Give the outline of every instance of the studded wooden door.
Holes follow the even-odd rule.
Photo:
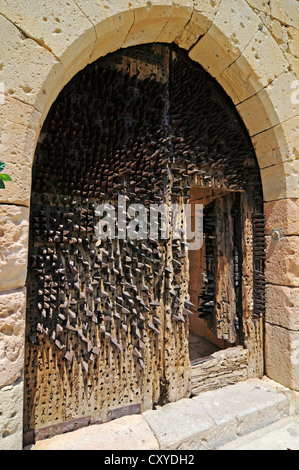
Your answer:
[[[155,44],[123,50],[101,59],[78,74],[61,93],[51,109],[41,133],[34,163],[31,207],[26,341],[24,429],[26,442],[79,426],[109,420],[118,416],[151,408],[153,404],[176,400],[191,395],[188,347],[188,317],[191,313],[188,292],[188,248],[184,234],[183,204],[188,201],[191,186],[210,187],[243,191],[248,211],[245,219],[251,221],[261,210],[262,197],[259,171],[251,143],[231,104],[215,82],[198,66],[190,62],[185,52],[171,46]],[[148,209],[151,204],[174,203],[181,205],[181,240],[173,240],[170,221],[170,236],[164,240],[150,238],[133,240],[118,238],[101,242],[96,236],[97,206],[104,202],[115,205],[120,194],[128,204],[141,203]],[[252,320],[252,309],[247,309],[247,324]],[[254,284],[250,296],[245,296],[249,305],[254,296]],[[258,292],[262,281],[262,270],[256,286]],[[253,258],[247,267],[253,272]],[[126,211],[127,223],[131,218]]]

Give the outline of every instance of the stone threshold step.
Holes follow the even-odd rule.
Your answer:
[[[299,415],[296,415],[282,419],[268,426],[247,435],[238,438],[216,449],[221,451],[228,450],[294,450],[292,451],[299,450]]]
[[[217,449],[226,444],[291,416],[299,415],[299,407],[298,394],[266,379],[252,379],[209,392],[203,392],[197,397],[181,400],[138,415],[127,416],[101,425],[94,425],[61,435],[42,441],[38,441],[29,449],[36,450],[204,450]]]

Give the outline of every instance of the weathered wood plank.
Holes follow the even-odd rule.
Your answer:
[[[235,202],[235,194],[230,194],[216,200],[216,210],[217,214],[215,235],[216,237],[216,266],[215,273],[216,282],[215,317],[216,329],[218,338],[223,339],[234,345],[237,340],[237,335],[235,327],[236,309],[236,296],[234,278],[234,250],[235,244],[234,227],[234,223],[232,215],[232,208]]]
[[[249,352],[249,377],[261,377],[264,373],[263,332],[263,318],[254,318],[254,302],[253,298],[254,280],[254,258],[253,235],[253,226],[252,222],[253,216],[253,210],[250,206],[244,194],[242,197],[241,210],[242,208],[241,216],[243,229],[242,244],[242,300],[243,320],[242,324],[244,343]]]

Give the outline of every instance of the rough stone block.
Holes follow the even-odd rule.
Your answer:
[[[29,206],[30,202],[31,176],[32,170],[29,164],[25,165],[17,161],[9,161],[9,157],[5,156],[1,157],[6,164],[5,168],[2,172],[9,175],[13,180],[5,183],[5,189],[1,189],[0,196],[0,203],[22,204],[23,205]],[[19,142],[15,142],[16,146],[21,147],[22,143],[20,140]],[[16,129],[16,133],[10,135],[17,137],[18,132]],[[11,126],[11,131],[17,127],[15,126]],[[23,131],[20,129],[20,133]]]
[[[6,96],[3,97],[4,102],[0,106],[0,114],[1,132],[1,136],[6,127],[2,128],[7,124],[12,124],[21,125],[30,129],[37,131],[40,129],[40,124],[41,114],[35,109],[30,105],[28,105],[11,97],[6,93]],[[7,91],[6,87],[3,88]]]
[[[115,3],[111,2],[104,8],[102,3],[91,1],[79,0],[77,3],[95,27],[97,38],[96,46],[91,57],[91,62],[96,57],[100,57],[121,47],[127,47],[142,43],[161,42],[173,42],[178,35],[180,35],[190,18],[192,11],[192,1],[180,2],[181,1],[173,2],[169,0],[158,0],[151,2],[143,0],[139,0],[131,4],[121,1]]]
[[[214,19],[220,4],[221,0],[216,0],[212,2],[208,0],[203,0],[199,1],[195,0],[192,2],[193,6],[193,11],[190,20],[186,25],[182,33],[176,38],[175,42],[181,47],[188,50],[194,45],[197,40],[207,32],[212,23]]]
[[[266,232],[269,236],[275,230],[279,230],[282,234],[287,235],[299,235],[299,198],[297,199],[282,199],[282,200],[265,203],[264,207],[264,211],[266,219]]]
[[[0,292],[9,291],[23,287],[25,284],[27,273],[28,242],[29,222],[29,209],[24,207],[11,205],[0,205],[0,244],[1,248],[0,255]]]
[[[175,403],[168,404],[156,410],[145,411],[143,415],[156,436],[162,450],[177,449],[205,449],[204,441],[209,434],[213,432],[213,422],[204,409],[201,403],[187,399],[183,399]]]
[[[0,294],[0,388],[11,384],[17,380],[20,376],[24,367],[24,346],[25,324],[26,291],[24,287],[23,289],[7,294]]]
[[[292,118],[299,115],[299,111],[298,104],[292,100],[292,95],[294,91],[292,84],[296,81],[296,77],[292,72],[287,72],[281,74],[266,87],[255,95],[238,105],[237,109],[244,121],[250,135],[253,136]]]
[[[299,17],[298,0],[271,0],[271,16],[278,19],[281,22],[298,28],[299,22]]]
[[[134,22],[122,46],[127,47],[142,43],[149,43],[156,42],[157,39],[170,19],[172,14],[172,7],[171,2],[162,0],[154,3],[150,2],[145,8],[142,4],[140,8],[138,4],[134,10]]]
[[[33,157],[39,132],[39,122],[42,115],[32,107],[12,98],[6,96],[4,104],[0,105],[0,145],[1,161],[7,165],[3,171],[12,178],[12,181],[5,183],[5,189],[1,189],[0,196],[0,203],[20,204],[29,206],[30,201],[31,179],[31,169]]]
[[[286,286],[270,285],[266,285],[266,298],[267,304],[265,318],[266,322],[289,329],[299,331],[299,288],[291,288]]]
[[[63,0],[55,0],[55,2],[50,2],[46,0],[21,2],[17,0],[12,0],[4,3],[1,7],[1,12],[27,35],[43,46],[45,50],[51,51],[54,56],[62,63],[66,70],[71,67],[77,71],[86,65],[93,48],[96,38],[94,27],[75,2],[66,2]]]
[[[258,30],[260,19],[244,0],[223,0],[219,7],[213,23],[208,31],[195,45],[190,51],[190,57],[201,64],[212,76],[216,77],[220,74],[239,57]]]
[[[294,287],[299,287],[299,236],[287,236],[277,240],[270,237],[266,237],[267,251],[267,256],[265,268],[266,281],[269,283]]]
[[[133,8],[129,6],[127,2],[123,0],[113,2],[111,1],[105,5],[99,0],[77,0],[77,4],[91,22],[93,24],[96,34],[96,43],[89,59],[90,63],[107,54],[123,47],[124,42],[134,23],[134,13]]]
[[[211,391],[227,385],[231,385],[248,379],[248,350],[244,349],[240,346],[221,350],[213,353],[210,360],[196,365],[192,365],[192,394],[197,395],[207,390]]]
[[[299,173],[299,159],[292,162],[287,162],[269,167],[261,170],[262,184],[263,185],[264,201],[267,202],[274,201],[286,198],[293,199],[297,199],[299,196],[298,177]]]
[[[17,99],[24,103],[34,106],[37,110],[46,114],[54,99],[61,89],[61,82],[64,71],[64,67],[50,51],[31,38],[16,27],[13,23],[0,15],[0,46],[1,52],[0,83],[4,84],[5,96],[9,96]],[[27,3],[21,4],[27,9]]]
[[[288,25],[293,26],[298,28],[299,21],[299,17],[298,4],[297,0],[271,0],[270,2],[267,0],[247,0],[247,2],[252,8],[256,9],[272,19],[277,19],[281,23]]]
[[[23,432],[23,382],[20,378],[17,382],[12,385],[4,387],[0,389],[0,450],[15,450],[19,451],[22,450]]]
[[[290,161],[298,160],[299,154],[299,116],[297,116],[272,128],[253,137],[252,140],[258,160],[260,168],[264,168]]]
[[[252,8],[258,10],[256,11],[261,11],[270,15],[271,10],[271,6],[270,5],[269,0],[247,0],[247,2]]]
[[[258,92],[264,88],[282,73],[287,71],[289,65],[278,45],[267,29],[259,30],[238,59],[218,76],[217,80],[231,98],[235,104],[239,104]]]
[[[192,2],[189,1],[182,2],[185,4],[179,2],[173,5],[171,17],[167,22],[159,35],[156,39],[156,42],[169,43],[174,42],[177,37],[181,35],[186,25],[189,24],[192,12]]]
[[[261,19],[261,26],[268,29],[286,58],[296,76],[298,77],[299,67],[299,52],[298,54],[299,46],[299,30],[287,23],[273,17],[270,10],[265,11],[262,6],[259,10],[255,10]]]
[[[299,30],[295,28],[291,27],[287,27],[287,38],[286,55],[292,66],[296,64],[298,68],[299,51]],[[297,71],[296,69],[296,73],[297,75]],[[295,72],[294,68],[293,69]]]
[[[293,331],[286,328],[268,323],[266,323],[265,328],[265,370],[268,377],[295,391],[299,391],[299,330]]]

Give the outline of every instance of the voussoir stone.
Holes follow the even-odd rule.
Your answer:
[[[136,7],[134,10],[134,22],[124,42],[124,47],[134,46],[140,42],[140,38],[142,38],[142,42],[149,43],[155,42],[170,19],[172,14],[172,2],[162,0],[154,3],[149,3],[144,5],[144,2],[136,1]]]
[[[266,168],[275,165],[293,161],[299,158],[299,115],[264,132],[253,137],[252,140],[256,153],[260,168]]]
[[[221,74],[217,79],[236,105],[244,101],[264,88],[280,74],[287,71],[289,65],[282,52],[274,39],[267,29],[258,30],[256,34],[245,49],[240,57]]]
[[[237,109],[245,123],[250,135],[253,136],[266,130],[278,125],[283,122],[293,118],[299,114],[298,104],[292,98],[293,90],[292,85],[296,80],[296,76],[291,72],[285,72],[276,77],[269,85],[254,95],[238,105]]]
[[[261,170],[262,183],[263,185],[264,201],[267,202],[288,198],[289,199],[297,199],[299,195],[298,177],[299,173],[299,159],[292,162],[286,162],[265,168]]]
[[[177,37],[181,35],[185,27],[189,23],[192,13],[192,6],[193,2],[189,0],[184,2],[179,2],[173,5],[171,17],[163,28],[161,32],[157,38],[156,37],[156,42],[163,42],[170,43],[174,42]]]
[[[186,25],[184,29],[176,39],[175,42],[181,47],[188,50],[196,43],[196,41],[206,33],[211,25],[214,19],[220,4],[222,0],[216,0],[212,2],[208,0],[192,1],[193,7],[193,11],[190,19]]]
[[[207,32],[192,48],[189,55],[194,60],[199,62],[212,76],[217,77],[239,57],[247,46],[258,30],[260,19],[244,0],[223,0],[220,5],[212,25]]]

